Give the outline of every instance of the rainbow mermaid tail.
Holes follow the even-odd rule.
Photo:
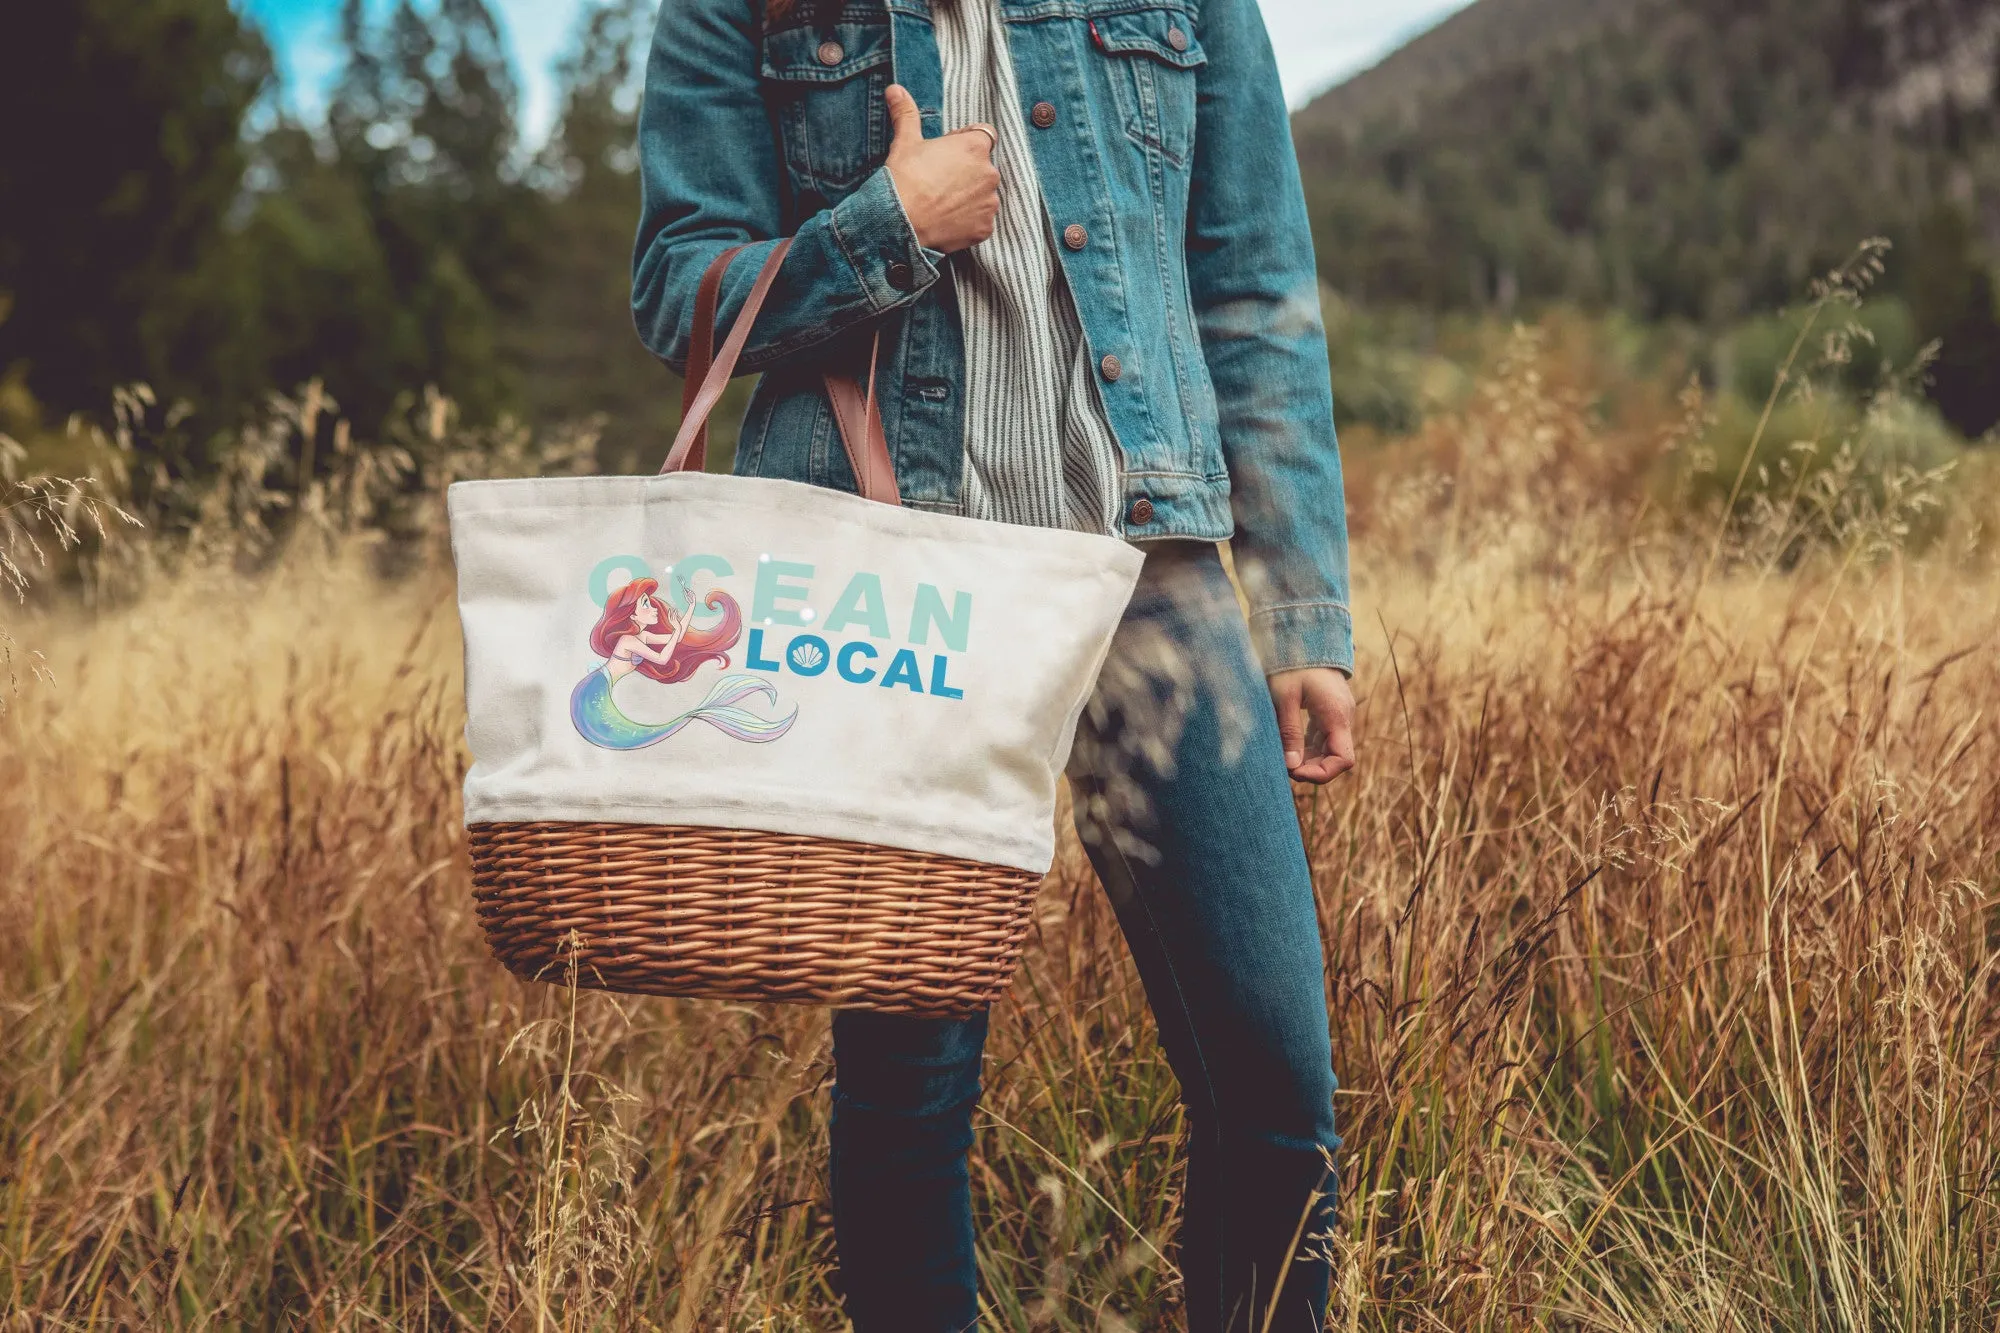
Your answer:
[[[605,669],[596,670],[579,682],[571,697],[570,714],[577,731],[591,744],[614,751],[639,750],[665,741],[696,721],[704,722],[739,740],[755,743],[773,742],[787,733],[797,718],[797,710],[780,719],[767,718],[738,705],[757,694],[775,704],[778,695],[767,681],[747,675],[723,676],[699,706],[667,722],[656,724],[636,723],[624,715],[613,699],[614,683]]]

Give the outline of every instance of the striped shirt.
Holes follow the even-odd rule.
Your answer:
[[[946,133],[984,122],[996,129],[995,161],[1000,174],[1000,208],[992,238],[952,257],[963,326],[966,363],[964,500],[970,516],[1026,525],[1115,533],[1117,499],[1122,487],[1122,455],[1105,411],[1032,156],[1006,32],[997,0],[931,0],[943,72],[943,120]]]

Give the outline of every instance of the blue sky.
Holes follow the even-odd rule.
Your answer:
[[[1288,92],[1295,104],[1348,74],[1365,68],[1408,37],[1464,6],[1467,0],[1259,0],[1277,49]],[[309,113],[319,106],[323,89],[337,69],[336,25],[339,0],[238,0],[266,29],[277,46],[291,103]],[[554,118],[553,63],[568,41],[584,0],[495,0],[523,80],[525,121],[530,138],[538,141]],[[370,0],[376,10],[385,9],[389,0]]]

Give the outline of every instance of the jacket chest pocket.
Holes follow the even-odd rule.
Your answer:
[[[787,168],[804,212],[814,212],[845,197],[885,160],[889,141],[888,117],[884,97],[892,76],[892,47],[887,23],[846,23],[830,27],[805,27],[770,33],[763,41],[762,70],[766,94],[776,118]]]
[[[1177,165],[1186,164],[1194,145],[1198,72],[1208,61],[1195,36],[1195,23],[1187,13],[1176,9],[1160,8],[1100,16],[1091,20],[1095,45],[1109,65],[1112,86],[1128,135],[1139,144],[1156,149]]]

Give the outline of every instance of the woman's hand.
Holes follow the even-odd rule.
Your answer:
[[[1277,715],[1286,766],[1295,781],[1322,786],[1354,768],[1356,762],[1353,724],[1355,705],[1347,676],[1331,668],[1312,668],[1275,673],[1268,682]],[[1309,737],[1302,713],[1310,716],[1314,733]]]
[[[894,136],[886,162],[906,214],[920,243],[935,252],[954,253],[985,241],[994,233],[999,205],[999,173],[991,158],[996,139],[990,127],[973,127],[933,140],[924,138],[919,107],[906,89],[897,84],[887,89],[886,101]]]

